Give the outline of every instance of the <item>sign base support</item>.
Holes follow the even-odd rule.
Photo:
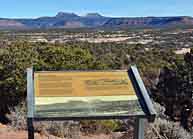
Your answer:
[[[28,134],[28,139],[34,139],[34,129],[33,122],[33,118],[27,118]]]
[[[144,119],[142,118],[136,118],[135,124],[134,135],[134,139],[144,139]]]

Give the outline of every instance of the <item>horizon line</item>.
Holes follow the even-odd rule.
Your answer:
[[[140,18],[155,17],[189,17],[193,18],[193,16],[191,15],[168,15],[170,14],[166,15],[149,15],[139,16],[141,15],[137,16],[133,16],[129,15],[131,16],[127,15],[129,16],[124,15],[126,16],[112,15],[108,15],[102,14],[98,12],[89,12],[82,14],[78,14],[75,12],[65,12],[61,11],[59,12],[58,12],[54,15],[48,15],[32,16],[14,16],[0,17],[1,20],[1,18],[4,19],[36,19],[44,17],[55,17],[58,13],[62,12],[60,13],[74,14],[81,17],[85,17],[88,14],[98,14],[102,16],[102,17],[117,18]]]

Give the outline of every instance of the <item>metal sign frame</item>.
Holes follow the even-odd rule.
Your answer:
[[[128,73],[129,78],[130,78],[135,91],[143,111],[144,111],[145,115],[141,115],[121,116],[102,116],[82,117],[57,117],[51,118],[39,117],[35,117],[34,114],[35,103],[34,98],[35,100],[34,91],[34,73],[33,68],[28,68],[27,71],[27,116],[28,134],[28,139],[34,139],[34,132],[33,121],[46,121],[53,120],[57,121],[68,120],[97,120],[116,119],[127,119],[132,117],[136,118],[134,135],[134,139],[144,139],[144,119],[148,119],[149,122],[153,122],[155,118],[156,114],[155,109],[154,111],[153,105],[146,89],[138,71],[136,66],[131,66],[129,70],[127,71]],[[75,71],[70,71],[73,72],[77,72]],[[121,70],[117,70],[115,71],[119,71]],[[64,72],[66,71],[62,71],[60,72]],[[42,72],[44,71],[39,71]]]

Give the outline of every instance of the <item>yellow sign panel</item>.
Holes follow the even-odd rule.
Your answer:
[[[127,71],[106,71],[104,72],[99,71],[95,72],[34,72],[35,98],[35,115],[38,117],[81,117],[104,116],[125,116],[137,114],[142,115],[144,114],[141,108],[137,97],[131,81],[128,75]]]
[[[50,96],[61,97],[73,97],[92,96],[102,96],[131,95],[135,95],[135,91],[134,90],[131,82],[126,71],[122,71],[120,72],[49,72],[35,73],[35,96],[40,97],[46,97]]]

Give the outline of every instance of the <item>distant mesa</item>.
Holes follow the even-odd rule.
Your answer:
[[[4,19],[0,19],[0,28],[6,28],[4,29],[9,28],[24,28],[25,26],[25,25],[19,22],[14,20]]]
[[[87,13],[85,17],[90,18],[103,18],[103,16],[101,14],[97,13],[88,13],[88,15]]]
[[[62,18],[63,17],[80,17],[74,13],[60,12],[59,11],[56,15],[56,17]]]
[[[146,27],[161,28],[159,27],[165,28],[163,27],[189,26],[193,27],[193,18],[191,17],[185,16],[163,17],[123,17],[125,18],[119,17],[105,17],[98,13],[89,13],[84,16],[80,16],[74,13],[63,12],[59,12],[56,14],[57,15],[52,17],[46,16],[34,19],[16,19],[0,18],[0,29],[10,29],[14,28],[18,29],[37,28],[39,29],[44,28],[97,28],[99,27],[111,29],[119,28]]]

